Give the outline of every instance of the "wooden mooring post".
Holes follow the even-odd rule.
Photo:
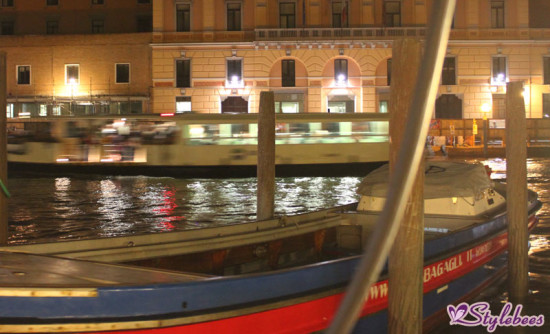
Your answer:
[[[527,212],[527,169],[526,165],[527,151],[526,116],[524,100],[522,95],[523,91],[523,82],[511,82],[507,84],[506,105],[506,167],[507,183],[506,187],[507,197],[508,237],[509,248],[508,253],[508,272],[510,301],[515,304],[524,303],[528,293],[528,228],[527,223],[528,219]]]
[[[388,323],[389,333],[413,333],[418,334],[422,332],[423,265],[423,256],[424,224],[423,213],[424,163],[421,162],[405,212],[396,238],[389,255]],[[390,167],[393,171],[399,148],[403,140],[403,135],[408,119],[409,111],[415,88],[411,83],[415,82],[421,58],[421,42],[414,39],[402,39],[394,41],[392,49],[392,70],[394,74],[392,78],[389,108],[390,112]]]
[[[264,220],[273,218],[274,212],[275,173],[275,117],[274,92],[260,92],[260,100],[258,120],[258,134],[257,189],[257,220]]]
[[[6,119],[7,97],[7,83],[6,52],[0,52],[0,179],[7,188],[7,123]],[[0,245],[6,245],[8,240],[8,199],[4,191],[0,190]]]
[[[484,115],[483,120],[483,155],[486,159],[488,156],[488,142],[489,130],[489,122],[486,116],[487,115]]]

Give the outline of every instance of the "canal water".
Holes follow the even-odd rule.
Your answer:
[[[12,172],[8,181],[8,187],[12,195],[9,201],[9,244],[32,243],[74,239],[118,236],[199,228],[215,225],[235,224],[255,220],[256,204],[256,178],[230,179],[182,179],[167,177],[125,176],[77,176],[57,177],[20,175]],[[277,178],[275,215],[291,215],[351,203],[357,200],[356,189],[360,181],[358,177],[297,177],[293,178]]]
[[[7,184],[12,195],[9,201],[9,244],[20,244],[100,237],[106,237],[199,228],[216,225],[235,224],[255,220],[256,182],[254,178],[234,179],[183,179],[167,177],[125,176],[73,176],[60,177],[12,173]],[[522,314],[531,315],[544,314],[550,324],[550,159],[528,159],[528,186],[538,193],[543,205],[539,213],[540,223],[530,236],[530,295]],[[361,178],[355,177],[296,177],[292,178],[276,178],[276,215],[290,215],[357,201],[358,197],[355,191]],[[498,314],[507,299],[504,286],[495,286],[481,294],[479,299],[490,302],[492,314]],[[505,161],[497,159],[483,161],[493,169],[493,178],[505,178]],[[462,327],[452,326],[444,329],[440,333],[487,333],[485,327]],[[549,333],[549,326],[543,329],[527,328],[526,333]],[[506,328],[498,328],[496,333],[506,333]]]

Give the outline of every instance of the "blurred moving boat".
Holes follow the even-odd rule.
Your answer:
[[[387,186],[387,168],[383,167],[366,177],[358,189],[362,196],[359,203],[296,216],[236,225],[150,235],[4,247],[1,254],[0,285],[0,333],[56,332],[110,332],[129,331],[141,333],[309,333],[327,328],[359,261],[359,256],[379,214]],[[490,180],[483,165],[427,161],[425,195],[424,296],[424,330],[429,330],[444,317],[447,305],[469,299],[505,276],[507,239],[506,194],[503,186]],[[388,282],[386,268],[370,290],[354,332],[386,332],[387,311]],[[541,205],[533,191],[528,192],[528,228],[533,228],[537,220],[535,215]]]
[[[25,170],[45,172],[70,172],[139,175],[222,177],[255,176],[257,161],[258,114],[196,114],[158,115],[147,114],[143,115],[106,115],[74,117],[51,117],[8,120],[8,165],[14,171]],[[306,114],[277,114],[276,127],[277,153],[276,157],[277,175],[330,175],[335,173],[361,175],[387,161],[389,156],[388,115],[378,113],[344,114],[310,113]]]

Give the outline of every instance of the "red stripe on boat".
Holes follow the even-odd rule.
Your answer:
[[[125,331],[123,333],[186,334],[223,333],[231,334],[256,333],[307,333],[327,328],[344,295],[341,293],[311,301],[272,310],[212,321],[172,327]],[[507,233],[502,233],[496,237],[463,252],[424,267],[424,294],[432,290],[448,283],[488,262],[507,248]],[[377,312],[387,308],[388,280],[383,280],[376,283],[370,287],[369,296],[361,314],[363,316]],[[529,229],[535,225],[536,219],[533,215],[529,220]]]

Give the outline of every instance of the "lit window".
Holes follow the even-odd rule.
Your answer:
[[[492,1],[491,4],[491,27],[494,28],[503,28],[505,27],[504,16],[505,18],[504,9],[504,1]]]
[[[327,106],[328,108],[327,113],[353,113],[355,109],[355,97],[346,95],[332,95],[328,97]],[[329,131],[332,132],[334,131]]]
[[[188,3],[180,3],[176,4],[176,31],[183,32],[189,32],[190,30],[191,22],[190,13],[191,5]]]
[[[189,87],[191,87],[191,78],[190,59],[180,59],[176,60],[176,87],[184,88]]]
[[[65,66],[65,84],[70,85],[79,84],[79,65],[77,64],[68,64],[66,65]]]
[[[191,97],[189,96],[177,96],[176,99],[176,113],[187,113],[192,111],[191,104]]]
[[[7,103],[6,117],[9,118],[13,118],[14,116],[14,104],[12,103],[8,104]]]
[[[294,87],[295,85],[295,61],[286,59],[282,61],[282,86],[285,87]]]
[[[30,83],[30,72],[31,70],[29,65],[18,65],[17,68],[17,84],[20,85],[29,85]]]
[[[126,63],[118,63],[120,64],[116,64],[116,79],[116,83],[129,83],[130,81],[130,64]]]
[[[507,81],[507,58],[503,56],[495,56],[492,60],[492,84],[505,84]]]
[[[227,67],[227,78],[226,76],[227,85],[231,87],[242,87],[243,83],[242,76],[242,59],[227,59],[226,65]]]
[[[334,70],[335,80],[337,84],[347,84],[348,78],[348,64],[347,59],[335,59],[334,64]]]
[[[388,113],[388,101],[384,100],[381,100],[379,103],[379,112],[382,113]]]
[[[241,3],[227,3],[227,30],[230,31],[240,31],[241,29]]]
[[[280,28],[295,28],[296,26],[295,3],[293,2],[282,2],[279,4],[280,24]]]

